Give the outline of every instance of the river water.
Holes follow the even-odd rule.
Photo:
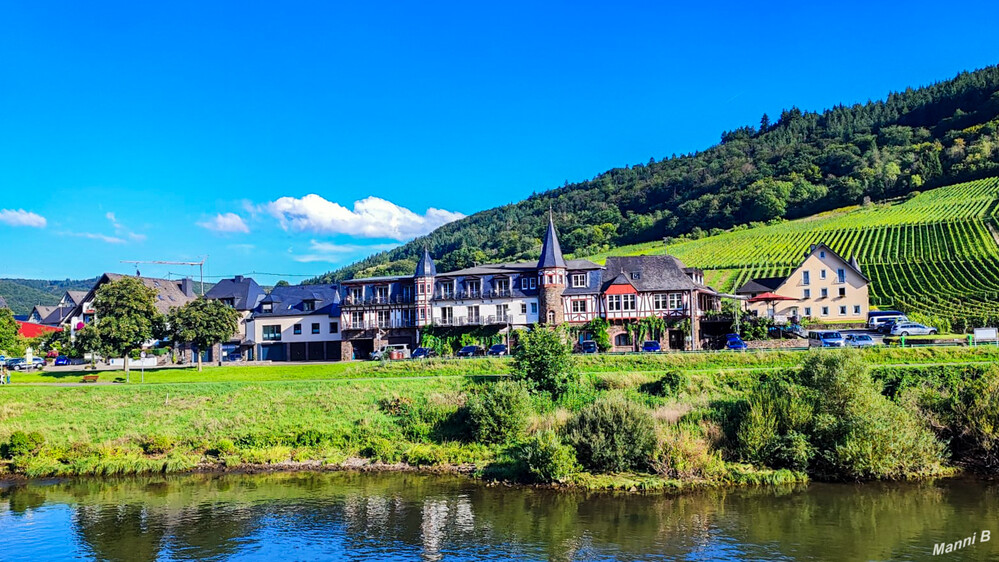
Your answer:
[[[402,473],[292,473],[253,475],[192,475],[112,480],[81,479],[0,486],[0,560],[100,559],[105,560],[610,560],[860,560],[999,559],[999,535],[988,542],[977,541],[948,556],[933,556],[934,543],[958,541],[986,530],[999,534],[999,483],[960,479],[912,484],[813,484],[790,487],[714,490],[680,495],[588,493],[486,485],[469,478]]]

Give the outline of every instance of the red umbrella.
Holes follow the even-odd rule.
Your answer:
[[[796,301],[798,299],[781,295],[771,292],[766,292],[747,300],[748,303],[764,302],[768,304],[773,310],[771,314],[771,317],[775,316],[775,308],[774,303],[777,301]]]

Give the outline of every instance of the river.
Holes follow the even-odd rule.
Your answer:
[[[465,477],[401,473],[204,474],[120,479],[80,479],[0,485],[0,560],[100,559],[105,560],[670,560],[856,560],[999,559],[999,538],[969,545],[949,557],[932,555],[935,543],[958,541],[985,530],[999,533],[999,483],[967,479],[898,484],[814,484],[789,487],[712,490],[679,495],[571,492],[487,485]]]

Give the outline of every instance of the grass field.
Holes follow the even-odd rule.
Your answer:
[[[871,304],[884,308],[900,308],[942,318],[964,318],[975,324],[994,322],[999,316],[999,246],[996,227],[999,210],[999,177],[929,190],[904,201],[841,209],[793,221],[732,231],[695,240],[682,240],[670,245],[668,251],[690,266],[704,269],[707,283],[724,292],[731,292],[752,278],[786,275],[798,265],[809,245],[823,242],[845,257],[856,256],[871,281]],[[589,258],[602,263],[610,255],[634,255],[663,253],[662,243],[648,243],[618,248]]]

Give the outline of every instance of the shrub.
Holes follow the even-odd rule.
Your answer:
[[[651,468],[657,473],[665,477],[683,479],[700,478],[709,479],[723,475],[727,471],[718,451],[711,451],[708,441],[693,429],[680,426],[669,426],[657,440],[657,445],[650,463]]]
[[[146,454],[153,455],[165,454],[174,448],[174,442],[172,438],[165,436],[154,436],[144,439],[141,443],[141,447]]]
[[[572,363],[571,346],[566,342],[562,331],[540,327],[521,335],[513,355],[512,370],[517,377],[526,381],[532,389],[549,392],[556,399],[579,381],[578,376]]]
[[[531,410],[531,402],[529,394],[522,383],[510,381],[500,381],[495,383],[485,385],[481,390],[470,397],[467,403],[470,424],[477,440],[484,443],[501,443],[512,440],[522,435],[526,427]]]
[[[33,454],[40,450],[45,440],[43,436],[38,432],[27,433],[19,430],[14,432],[10,435],[8,443],[3,446],[1,451],[3,458],[10,459],[21,456]]]
[[[458,440],[467,439],[468,412],[463,403],[465,398],[459,394],[431,394],[414,400],[409,398],[397,398],[381,402],[382,410],[396,417],[406,437],[414,441],[447,440]]]
[[[314,447],[330,441],[330,436],[315,429],[310,428],[300,432],[296,435],[294,443],[296,446],[305,447]]]
[[[655,444],[655,429],[654,422],[648,410],[642,406],[618,397],[598,401],[582,410],[566,424],[566,440],[577,451],[577,457],[585,468],[595,471],[622,471],[646,468]]]
[[[565,444],[556,433],[547,430],[534,435],[519,447],[516,452],[516,458],[522,475],[530,481],[541,483],[561,482],[580,470],[574,451],[571,447]]]
[[[673,397],[677,395],[689,385],[689,376],[679,371],[673,370],[667,372],[659,379],[643,385],[639,388],[643,392],[654,396],[665,397]]]
[[[399,461],[401,457],[401,453],[395,443],[385,437],[373,436],[368,438],[366,444],[360,448],[360,452],[361,456],[386,463],[394,463]]]
[[[224,455],[231,455],[236,453],[236,446],[232,440],[225,438],[223,438],[218,440],[209,452],[215,456],[220,457]]]

